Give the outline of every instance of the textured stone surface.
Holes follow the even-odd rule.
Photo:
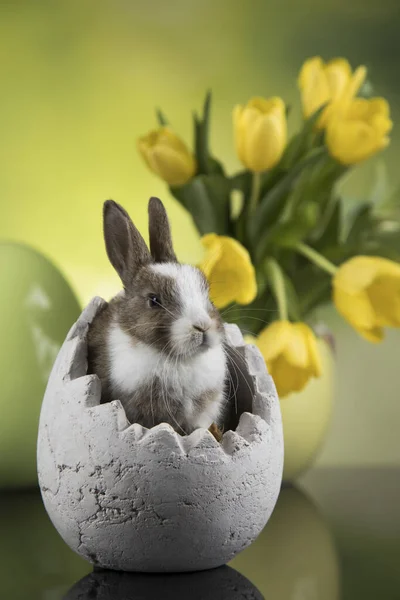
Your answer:
[[[273,509],[280,489],[283,463],[283,440],[280,409],[274,385],[257,348],[245,345],[237,326],[226,325],[231,347],[231,390],[236,390],[227,422],[238,423],[235,431],[227,430],[220,445],[206,429],[198,429],[188,436],[181,436],[165,423],[148,430],[137,424],[130,425],[119,400],[100,405],[101,389],[98,377],[87,374],[87,333],[90,323],[104,301],[96,297],[83,312],[77,323],[72,328],[57,358],[49,380],[41,411],[38,444],[38,474],[44,504],[53,524],[70,547],[95,565],[127,571],[161,572],[202,570],[225,564],[254,540],[266,524]]]
[[[65,596],[65,600],[87,600],[91,598],[98,600],[134,600],[188,600],[210,600],[263,600],[263,596],[251,582],[241,574],[232,568],[226,566],[200,573],[159,575],[120,573],[109,571],[94,572],[84,578],[74,585]]]

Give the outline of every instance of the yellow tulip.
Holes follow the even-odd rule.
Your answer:
[[[283,100],[277,97],[267,99],[256,97],[250,100],[245,106],[238,105],[234,108],[233,117],[235,143],[238,156],[242,163],[250,170],[254,172],[262,172],[275,166],[281,158],[287,142],[287,126],[285,106]]]
[[[353,74],[347,59],[337,58],[326,63],[319,57],[314,57],[304,62],[297,81],[301,92],[304,118],[308,118],[322,106],[328,104],[316,125],[320,128],[324,128],[335,111],[341,104],[350,102],[356,95],[366,77],[366,68],[362,66],[358,67]]]
[[[270,374],[274,381],[278,394],[281,398],[286,396],[290,393],[300,391],[304,388],[311,377],[319,377],[321,373],[321,361],[317,344],[316,338],[309,326],[302,322],[292,323],[286,320],[274,321],[261,332],[257,340],[257,344],[264,358]]]
[[[138,139],[138,148],[148,167],[157,175],[171,186],[181,186],[188,182],[194,175],[196,171],[196,161],[184,142],[167,127],[162,127],[157,130],[153,131]]]
[[[365,256],[356,256],[343,264],[339,267],[333,279],[333,299],[338,311],[363,337],[372,342],[379,342],[384,338],[383,327],[400,327],[400,265],[385,258]]]
[[[201,237],[202,244],[206,250],[206,255],[199,267],[204,273],[210,283],[210,296],[216,306],[220,309],[233,301],[243,305],[251,303],[257,295],[257,288],[255,271],[248,252],[239,242],[232,238],[211,233]]]
[[[357,98],[352,101],[349,106],[332,117],[327,126],[326,133],[326,144],[331,155],[340,162],[346,165],[358,163],[372,156],[386,147],[390,141],[388,134],[392,127],[392,122],[389,117],[389,105],[383,98],[365,99]]]

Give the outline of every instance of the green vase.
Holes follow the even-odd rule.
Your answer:
[[[318,337],[318,343],[322,365],[322,372],[321,377],[311,379],[301,392],[292,393],[280,400],[284,435],[284,449],[285,453],[284,462],[283,481],[288,482],[292,481],[312,466],[319,452],[325,441],[327,432],[330,424],[333,405],[334,385],[334,359],[331,347],[324,339]]]

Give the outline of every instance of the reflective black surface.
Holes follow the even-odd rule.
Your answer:
[[[203,600],[209,598],[217,598],[221,600],[262,600],[263,596],[250,581],[237,571],[227,566],[216,569],[190,574],[150,575],[142,574],[120,573],[108,571],[95,572],[88,575],[71,588],[65,597],[65,600],[82,600],[87,599],[106,600],[125,599],[155,600],[159,598],[163,600]]]
[[[234,600],[239,599],[297,600],[400,600],[400,469],[361,469],[357,470],[331,469],[311,472],[295,487],[283,487],[271,520],[254,544],[233,560],[230,566],[202,573],[178,575],[156,575],[126,574],[103,571],[92,572],[91,566],[77,556],[63,543],[47,517],[37,491],[0,493],[0,597],[9,600],[61,600],[92,599],[101,600],[194,599]]]

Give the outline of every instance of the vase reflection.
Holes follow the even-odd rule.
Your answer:
[[[267,526],[253,544],[234,559],[230,564],[250,578],[266,598],[281,600],[340,600],[338,557],[329,527],[311,499],[300,489],[290,486],[282,489],[274,512]]]
[[[45,511],[40,494],[37,490],[14,492],[9,491],[0,493],[0,530],[1,534],[0,553],[0,598],[9,598],[13,600],[27,600],[35,598],[57,600],[61,599],[71,583],[90,571],[90,565],[70,550],[56,531]]]
[[[77,582],[69,591],[63,600],[87,600],[95,598],[99,600],[128,600],[132,599],[151,600],[159,599],[168,600],[204,600],[208,599],[229,600],[242,600],[246,598],[253,600],[263,600],[263,596],[252,583],[236,570],[226,566],[211,570],[193,573],[159,575],[128,573],[109,571],[95,571]]]
[[[267,526],[254,543],[235,558],[227,567],[190,574],[159,575],[119,573],[108,571],[91,572],[91,566],[71,551],[58,534],[46,514],[38,491],[0,493],[0,529],[2,537],[0,547],[0,596],[20,600],[36,597],[69,600],[91,598],[102,600],[162,598],[164,600],[186,598],[193,600],[207,599],[230,600],[247,598],[256,600],[340,600],[338,559],[329,527],[311,500],[296,487],[285,487],[281,491],[275,510]]]
[[[283,479],[288,482],[294,480],[305,471],[310,468],[324,443],[327,431],[330,424],[333,404],[334,390],[334,357],[330,345],[321,336],[318,340],[318,346],[322,364],[322,375],[318,378],[311,379],[302,391],[290,394],[280,400],[283,425],[285,453]]]

